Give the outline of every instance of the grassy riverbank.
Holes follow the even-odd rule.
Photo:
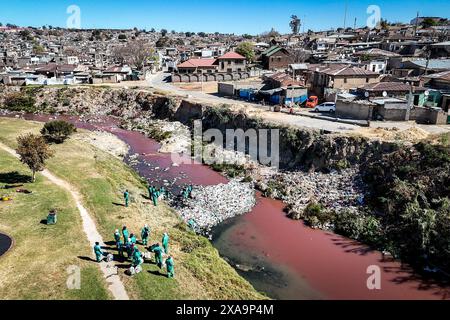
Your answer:
[[[0,299],[106,299],[110,298],[106,285],[98,267],[78,258],[80,256],[90,256],[91,249],[82,229],[81,220],[76,207],[69,194],[52,184],[40,175],[34,184],[27,183],[29,178],[29,171],[15,158],[0,149],[0,186],[16,183],[25,183],[24,188],[34,192],[29,195],[17,193],[13,189],[5,190],[0,190],[0,195],[8,195],[14,199],[9,202],[0,202],[0,229],[14,238],[14,246],[10,251],[0,258]],[[66,283],[68,277],[67,268],[72,265],[80,267],[81,271],[81,290],[68,290]],[[54,207],[60,211],[58,225],[48,226],[40,222],[46,218],[46,213]]]
[[[151,243],[160,242],[163,232],[168,232],[171,237],[170,249],[175,261],[176,280],[167,279],[153,263],[145,263],[144,272],[130,278],[124,274],[125,268],[129,267],[129,263],[119,264],[119,273],[131,298],[136,299],[258,299],[265,298],[253,289],[249,283],[238,275],[234,269],[229,266],[207,240],[188,231],[173,210],[163,204],[157,207],[152,206],[145,198],[146,190],[139,177],[119,160],[89,144],[81,142],[77,137],[86,133],[80,131],[74,138],[61,145],[51,146],[55,151],[55,157],[48,162],[48,169],[77,188],[83,196],[83,203],[96,222],[99,231],[106,241],[112,241],[114,229],[126,224],[131,232],[139,234],[142,226],[146,223],[151,227]],[[14,148],[17,136],[25,132],[38,132],[43,124],[14,119],[0,119],[0,141]],[[125,189],[130,190],[132,200],[130,208],[121,207],[122,194]],[[94,262],[87,264],[97,267]],[[1,172],[6,171],[0,166]],[[81,241],[87,242],[83,237]],[[69,242],[74,242],[70,237]]]

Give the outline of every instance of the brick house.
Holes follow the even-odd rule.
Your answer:
[[[291,55],[288,50],[279,46],[273,46],[262,53],[262,64],[264,68],[268,70],[283,69],[287,68],[291,64],[293,63],[293,59]]]

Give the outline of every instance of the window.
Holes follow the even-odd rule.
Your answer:
[[[347,78],[344,78],[344,83],[347,83]]]
[[[371,79],[367,78],[366,79],[366,83],[369,83],[369,80]]]

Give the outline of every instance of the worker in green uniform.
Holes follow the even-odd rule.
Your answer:
[[[190,219],[189,219],[187,223],[188,225],[191,229],[191,230],[195,231],[196,225],[196,223],[194,219],[192,218]]]
[[[123,244],[121,240],[121,236],[120,233],[118,229],[116,229],[114,235],[114,237],[116,245],[117,251],[118,249],[119,256],[123,256]]]
[[[163,259],[162,257],[163,253],[163,249],[160,245],[159,242],[153,249],[152,251],[155,253],[155,259],[156,263],[159,268],[162,268]]]
[[[134,267],[136,267],[142,264],[143,261],[142,256],[139,250],[135,249],[132,258],[132,263]]]
[[[157,206],[158,204],[159,192],[155,190],[152,195],[152,199],[154,206]]]
[[[114,233],[114,238],[116,243],[120,241],[121,240],[121,236],[119,231],[117,228]]]
[[[170,256],[165,260],[167,271],[167,277],[169,278],[173,278],[174,276],[174,262],[172,257]]]
[[[137,239],[135,235],[133,233],[130,235],[130,239],[131,243],[136,244],[137,243]]]
[[[147,189],[148,191],[149,197],[151,200],[152,196],[152,195],[155,189],[152,185],[149,184]]]
[[[124,246],[123,242],[119,239],[119,240],[120,241],[116,242],[116,246],[118,251],[119,256],[122,257],[124,256],[123,252],[124,248]]]
[[[96,258],[96,260],[98,263],[102,261],[103,259],[103,252],[99,243],[100,242],[95,242],[94,251]]]
[[[128,190],[127,189],[124,193],[125,206],[128,207],[129,205],[129,199],[130,195]]]
[[[122,230],[123,240],[124,238],[124,242],[126,245],[129,241],[129,232],[126,226],[123,226]]]
[[[150,229],[147,224],[142,228],[141,233],[141,237],[143,245],[146,246],[148,244],[148,240],[150,235]]]
[[[163,234],[162,243],[164,250],[164,251],[167,255],[168,253],[169,237],[167,233],[165,233]]]

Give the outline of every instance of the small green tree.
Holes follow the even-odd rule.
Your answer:
[[[45,138],[47,142],[59,143],[63,143],[67,139],[76,131],[76,127],[72,124],[65,121],[57,120],[53,121],[47,122],[41,130],[41,135]]]
[[[36,182],[35,181],[36,172],[45,170],[45,161],[53,156],[53,151],[50,149],[45,140],[42,136],[36,135],[30,133],[17,138],[18,146],[16,151],[20,156],[21,162],[27,165],[31,169],[32,173],[32,182]]]
[[[237,53],[245,57],[249,62],[253,62],[255,60],[255,56],[254,47],[252,43],[248,42],[241,42],[236,49],[236,53]]]

